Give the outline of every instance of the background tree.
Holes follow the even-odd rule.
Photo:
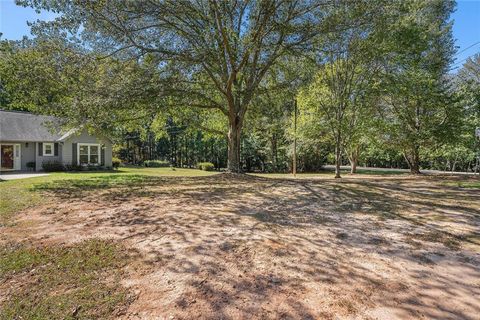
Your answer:
[[[158,75],[149,66],[148,60],[138,63],[134,61],[120,61],[113,59],[99,59],[94,55],[87,55],[79,48],[60,41],[46,41],[38,39],[34,41],[22,42],[3,42],[0,54],[0,72],[3,88],[8,94],[8,108],[12,109],[46,113],[68,120],[68,126],[75,127],[82,126],[111,134],[120,127],[142,125],[144,119],[150,117],[162,107],[162,96],[157,86],[159,83],[150,80]],[[145,108],[146,104],[150,105],[149,109]]]
[[[316,59],[321,65],[312,84],[302,91],[299,97],[300,106],[317,115],[317,119],[328,129],[335,146],[335,177],[340,179],[340,168],[345,144],[349,142],[349,151],[351,158],[356,166],[358,155],[359,138],[357,132],[361,125],[362,114],[370,106],[362,101],[366,98],[376,65],[371,48],[374,44],[375,39],[371,36],[375,29],[376,14],[382,14],[378,10],[378,6],[373,7],[369,2],[355,2],[333,1],[326,23],[336,27],[336,32],[319,39],[316,45],[318,52]]]
[[[454,110],[455,104],[450,99],[448,83],[446,75],[454,52],[451,24],[449,17],[454,8],[454,1],[427,1],[408,0],[410,1],[392,2],[389,9],[391,13],[387,20],[389,25],[385,27],[383,47],[387,54],[384,58],[384,71],[382,83],[385,91],[384,100],[384,114],[389,135],[385,136],[392,144],[397,146],[403,153],[412,173],[416,174],[420,173],[421,149],[433,146],[452,137],[453,122],[458,112]]]

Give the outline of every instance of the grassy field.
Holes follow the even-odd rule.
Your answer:
[[[20,244],[6,240],[0,247],[0,281],[15,289],[3,293],[9,296],[3,304],[0,292],[0,319],[77,319],[114,318],[130,303],[126,290],[119,285],[120,270],[129,260],[121,246],[110,241],[98,240],[86,240],[74,245],[49,246],[34,244]],[[83,192],[105,189],[131,189],[139,186],[144,187],[149,183],[157,182],[159,177],[205,177],[216,173],[192,169],[123,167],[116,171],[101,172],[97,171],[73,173],[52,173],[46,176],[0,182],[0,227],[12,225],[15,216],[21,211],[50,200],[48,192],[59,192],[66,195],[69,191],[78,195]]]
[[[145,177],[184,177],[207,176],[217,173],[191,169],[185,169],[130,167],[123,167],[116,171],[102,172],[98,171],[67,173],[52,173],[47,176],[33,178],[4,181],[0,181],[0,224],[8,222],[14,213],[32,206],[40,202],[43,196],[37,191],[47,184],[55,184],[64,187],[72,186],[76,187],[82,185],[86,188],[99,188],[116,185],[127,185],[136,181],[145,180]]]
[[[197,170],[161,168],[122,168],[117,172],[56,173],[44,177],[0,182],[1,212],[4,223],[0,225],[0,319],[168,319],[216,318],[235,319],[373,319],[474,319],[479,310],[480,280],[480,205],[479,180],[473,177],[428,175],[414,176],[376,171],[372,174],[344,175],[344,179],[334,179],[332,172],[298,175],[296,179],[286,174],[231,175]]]
[[[4,181],[0,181],[0,192],[2,195],[0,198],[0,224],[8,222],[14,213],[34,205],[40,202],[42,197],[40,193],[34,192],[44,189],[50,189],[56,186],[65,190],[94,189],[116,186],[124,186],[129,185],[133,186],[140,183],[145,183],[148,178],[144,177],[195,177],[208,176],[219,173],[215,172],[210,172],[193,169],[173,168],[123,167],[116,171],[112,171],[102,172],[98,171],[71,173],[52,173],[47,176],[34,178]],[[331,178],[333,172],[329,171],[315,173],[298,173],[297,179],[320,178]],[[359,174],[372,174],[376,175],[399,174],[405,174],[404,172],[380,171],[371,172],[367,170],[359,170]],[[280,178],[293,178],[292,174],[252,174],[259,177]],[[344,175],[348,177],[348,172],[344,170]]]

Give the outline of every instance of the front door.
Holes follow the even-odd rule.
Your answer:
[[[0,170],[4,171],[11,170],[21,170],[21,144],[0,144]]]
[[[1,166],[1,170],[13,170],[14,168],[14,146],[12,145],[6,145],[2,144],[0,146]]]

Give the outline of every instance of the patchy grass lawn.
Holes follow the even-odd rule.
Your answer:
[[[82,319],[113,318],[125,311],[128,302],[126,289],[119,285],[120,275],[117,271],[126,264],[128,260],[117,245],[110,242],[94,240],[87,240],[71,246],[31,246],[15,244],[4,245],[0,250],[0,307],[0,319]]]
[[[9,310],[5,317],[21,316],[25,319],[73,317],[75,309],[78,317],[101,318],[113,309],[115,318],[128,319],[174,318],[275,319],[476,319],[480,310],[480,194],[476,188],[457,187],[462,184],[475,185],[479,180],[468,177],[421,176],[364,174],[333,180],[331,173],[290,179],[282,175],[214,175],[196,170],[181,172],[181,176],[165,176],[159,168],[132,169],[122,173],[94,173],[86,175],[62,174],[26,180],[21,188],[30,197],[40,198],[17,214],[10,213],[11,222],[0,228],[1,260],[0,285],[0,310]],[[55,286],[65,281],[49,282],[36,273],[63,279],[67,273],[74,273],[73,280],[63,287]],[[119,293],[118,298],[107,299],[106,292]],[[58,262],[77,260],[58,269]],[[88,286],[96,278],[103,286]],[[8,289],[10,299],[1,296]],[[98,263],[86,261],[91,255]],[[8,191],[13,198],[20,193]],[[90,240],[101,245],[92,247]],[[28,276],[35,269],[33,279]]]
[[[193,169],[150,168],[138,167],[121,167],[118,171],[96,172],[96,171],[72,173],[51,173],[51,175],[34,178],[5,181],[0,181],[0,225],[8,222],[13,214],[22,210],[40,203],[42,199],[43,195],[34,191],[41,188],[46,185],[50,184],[74,188],[80,187],[96,189],[108,186],[135,184],[143,179],[147,180],[147,177],[159,177],[163,176],[180,177],[207,176],[217,173],[204,171]]]

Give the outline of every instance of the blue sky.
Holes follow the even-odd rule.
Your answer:
[[[458,53],[455,57],[456,61],[453,66],[460,66],[465,59],[475,53],[480,52],[480,0],[464,0],[458,1],[457,10],[453,15],[454,23],[453,33],[456,40],[456,44],[459,48]],[[2,39],[20,39],[25,35],[30,36],[30,29],[27,25],[27,21],[44,20],[52,20],[56,15],[48,11],[37,14],[33,9],[20,7],[15,5],[14,0],[0,0],[0,32],[3,33]]]

